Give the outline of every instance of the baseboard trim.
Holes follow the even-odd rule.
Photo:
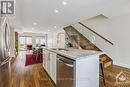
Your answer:
[[[130,69],[130,65],[120,63],[114,62],[114,65],[120,66]]]

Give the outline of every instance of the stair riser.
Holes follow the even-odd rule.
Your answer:
[[[103,64],[104,68],[106,68],[110,66],[112,66],[112,61],[110,61],[108,62]]]

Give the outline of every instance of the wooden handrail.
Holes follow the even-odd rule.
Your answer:
[[[83,26],[89,30],[103,39],[112,45],[114,45],[114,43],[113,43],[99,34],[90,28],[83,24],[84,23],[79,22],[79,24]]]

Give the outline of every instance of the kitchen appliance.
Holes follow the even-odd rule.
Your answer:
[[[72,60],[60,55],[57,55],[57,87],[76,87],[74,86],[75,82],[74,78],[75,80],[74,75],[74,69],[75,71],[74,67],[75,63],[74,60]]]
[[[6,18],[1,18],[0,21],[1,19],[0,26],[0,66],[1,66],[7,63],[10,59],[9,54],[10,56],[10,27],[8,21],[8,19]]]

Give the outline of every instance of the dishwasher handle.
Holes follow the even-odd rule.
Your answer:
[[[65,60],[57,59],[66,65],[67,66],[73,68],[75,66],[72,64],[70,64],[64,61]]]

